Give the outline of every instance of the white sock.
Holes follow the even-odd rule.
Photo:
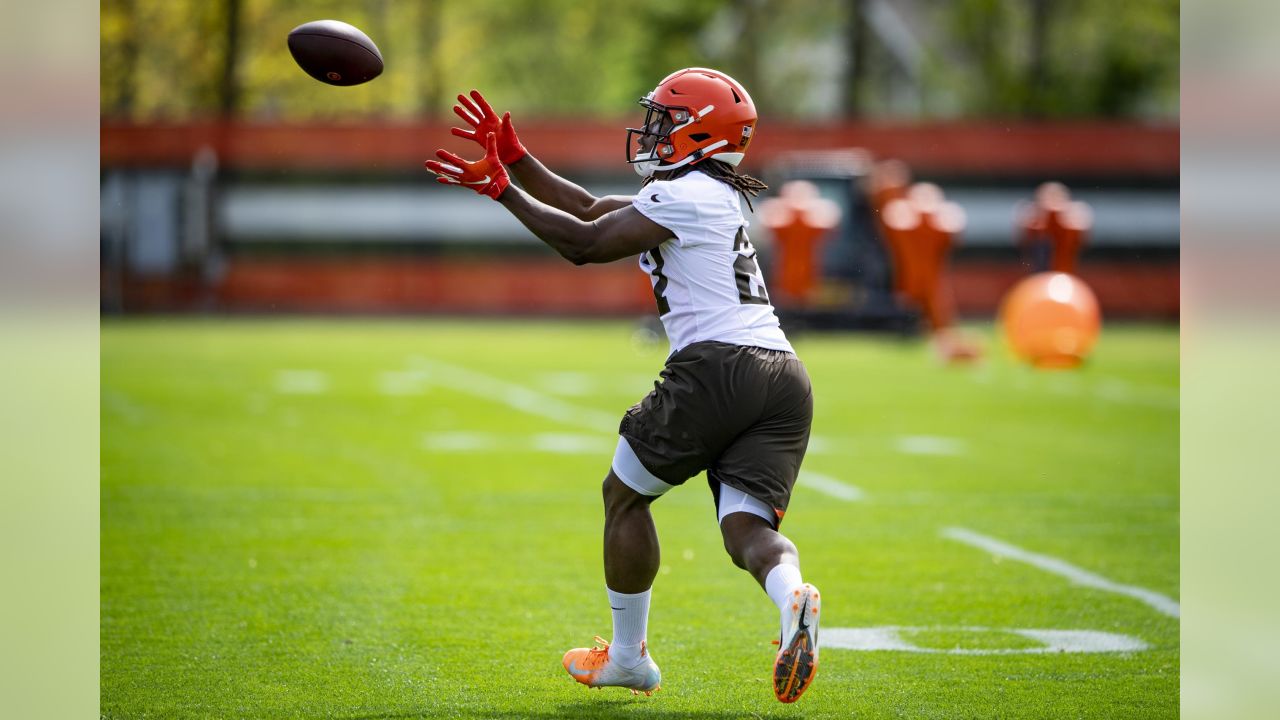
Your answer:
[[[790,592],[803,583],[799,566],[783,563],[776,566],[766,575],[765,589],[768,595],[781,612],[785,610],[791,598]]]
[[[624,667],[634,667],[641,662],[641,647],[646,638],[647,624],[651,590],[633,594],[619,593],[607,588],[607,592],[612,611],[614,632],[609,652],[610,659],[617,662]]]

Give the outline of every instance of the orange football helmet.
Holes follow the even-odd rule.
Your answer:
[[[670,74],[651,92],[638,102],[647,109],[643,129],[627,128],[627,160],[643,176],[696,163],[711,157],[734,166],[739,164],[752,137],[757,120],[757,113],[751,97],[737,81],[722,72],[705,68],[686,68]]]

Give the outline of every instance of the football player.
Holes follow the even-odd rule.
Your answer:
[[[549,171],[521,145],[508,112],[499,117],[478,91],[459,97],[454,110],[470,127],[451,131],[482,146],[486,154],[474,163],[441,149],[426,165],[444,183],[464,186],[499,202],[540,239],[574,264],[601,263],[638,255],[640,269],[649,275],[658,311],[672,347],[656,388],[622,416],[614,459],[603,484],[605,580],[613,618],[613,641],[567,651],[562,663],[575,680],[591,687],[620,686],[648,694],[659,687],[661,676],[645,642],[651,587],[659,568],[659,544],[650,510],[653,500],[706,470],[725,547],[733,562],[756,579],[781,612],[781,631],[773,671],[774,692],[781,702],[795,702],[814,679],[818,662],[819,591],[802,580],[796,546],[778,531],[807,446],[812,418],[812,392],[807,372],[782,331],[761,275],[740,204],[767,187],[736,169],[753,138],[758,115],[747,91],[727,74],[703,67],[673,72],[639,102],[646,114],[641,128],[627,128],[627,161],[644,180],[637,196],[596,196]]]

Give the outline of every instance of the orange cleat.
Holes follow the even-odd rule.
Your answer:
[[[647,645],[641,644],[641,662],[631,669],[611,661],[608,642],[596,635],[595,640],[597,646],[593,648],[578,648],[570,650],[564,655],[562,663],[568,673],[578,682],[592,688],[609,687],[625,687],[635,695],[644,694],[648,696],[660,689],[661,673],[647,652]]]
[[[815,677],[818,667],[818,636],[819,592],[811,585],[806,583],[792,591],[792,603],[786,610],[783,625],[783,631],[774,665],[774,688],[777,699],[784,703],[792,703],[802,695]]]

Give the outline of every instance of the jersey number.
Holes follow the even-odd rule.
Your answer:
[[[738,290],[740,304],[753,304],[766,305],[770,302],[759,267],[756,261],[756,252],[743,228],[739,228],[734,243],[735,259],[733,264],[736,284]],[[659,248],[655,247],[641,256],[641,267],[654,277],[653,291],[660,316],[670,312],[670,305],[664,294],[669,280],[663,272],[664,259]]]
[[[662,271],[664,260],[658,247],[655,247],[643,255],[641,259],[642,268],[654,276],[653,291],[660,316],[670,312],[670,305],[664,294],[669,280]]]
[[[739,228],[735,238],[734,249],[737,254],[734,264],[735,278],[741,304],[759,304],[766,305],[770,303],[756,259],[756,252],[743,228]]]

